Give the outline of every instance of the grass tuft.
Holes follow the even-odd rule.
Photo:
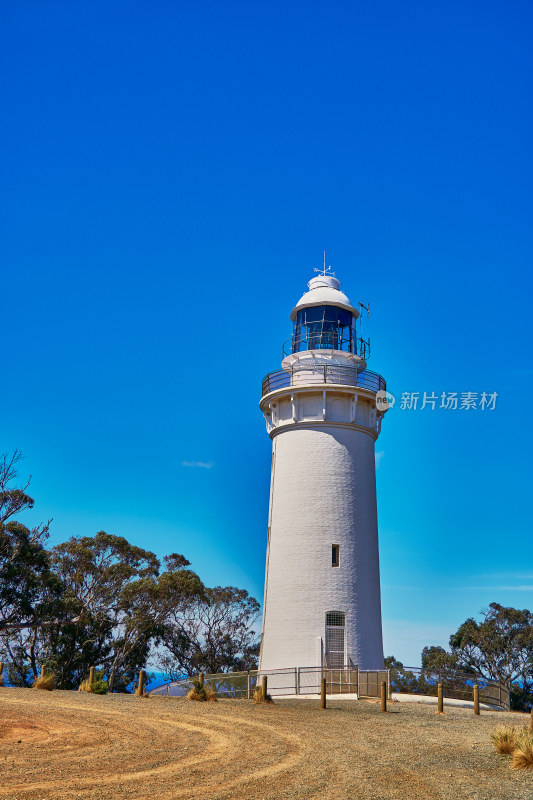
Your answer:
[[[491,734],[491,738],[497,752],[503,755],[511,755],[514,750],[516,741],[517,733],[515,728],[511,726],[500,726]]]
[[[50,691],[54,690],[56,686],[56,678],[54,674],[50,674],[43,677],[41,676],[36,679],[33,684],[33,688]]]
[[[83,692],[99,694],[106,694],[108,690],[108,682],[104,678],[104,674],[103,669],[95,672],[95,679],[92,683],[87,679],[80,684],[78,691]]]
[[[217,702],[218,700],[216,691],[212,686],[206,685],[205,688],[206,700],[210,702]]]
[[[511,769],[533,769],[533,733],[524,728],[523,730],[516,735],[515,746],[512,755]]]
[[[256,704],[274,704],[272,697],[268,692],[265,700],[263,700],[262,693],[262,689],[259,687],[257,687],[254,692],[253,701]]]
[[[204,685],[196,680],[192,682],[193,686],[186,695],[188,700],[206,702],[204,701],[217,702],[216,692],[212,686]]]

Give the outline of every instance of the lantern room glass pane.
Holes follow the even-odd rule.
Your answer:
[[[298,311],[294,325],[293,340],[293,352],[298,352],[315,349],[330,349],[356,353],[355,327],[355,319],[354,314],[344,309],[333,306],[315,306]]]

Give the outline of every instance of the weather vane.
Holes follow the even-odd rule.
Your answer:
[[[331,266],[326,267],[326,262],[325,249],[324,251],[324,255],[323,268],[314,268],[314,271],[318,273],[324,275],[322,276],[330,275],[334,276],[336,274],[335,273],[331,271]]]

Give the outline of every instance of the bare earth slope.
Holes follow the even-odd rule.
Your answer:
[[[2,689],[0,693],[0,797],[12,800],[101,800],[131,798],[142,800],[170,800],[176,798],[207,800],[294,800],[418,800],[475,798],[479,800],[533,800],[533,771],[511,772],[507,760],[495,754],[490,743],[490,733],[498,724],[525,724],[525,715],[488,713],[476,718],[470,710],[450,707],[444,717],[436,715],[434,706],[405,703],[391,705],[389,714],[381,714],[375,702],[332,701],[326,712],[319,709],[316,701],[280,701],[273,706],[256,706],[246,701],[220,701],[216,703],[197,703],[166,697],[98,696],[70,692]]]

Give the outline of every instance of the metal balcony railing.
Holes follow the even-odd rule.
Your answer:
[[[305,365],[301,361],[288,371],[281,369],[272,372],[266,375],[262,383],[262,397],[278,389],[294,386],[300,386],[322,384],[332,384],[343,385],[365,389],[375,392],[386,389],[385,379],[380,375],[369,370],[358,372],[356,367],[330,364],[326,365],[313,364]]]
[[[370,342],[354,335],[345,337],[338,333],[330,331],[311,332],[303,331],[298,334],[294,335],[283,344],[282,352],[284,357],[291,354],[309,350],[333,350],[356,353],[366,360],[370,355]]]

